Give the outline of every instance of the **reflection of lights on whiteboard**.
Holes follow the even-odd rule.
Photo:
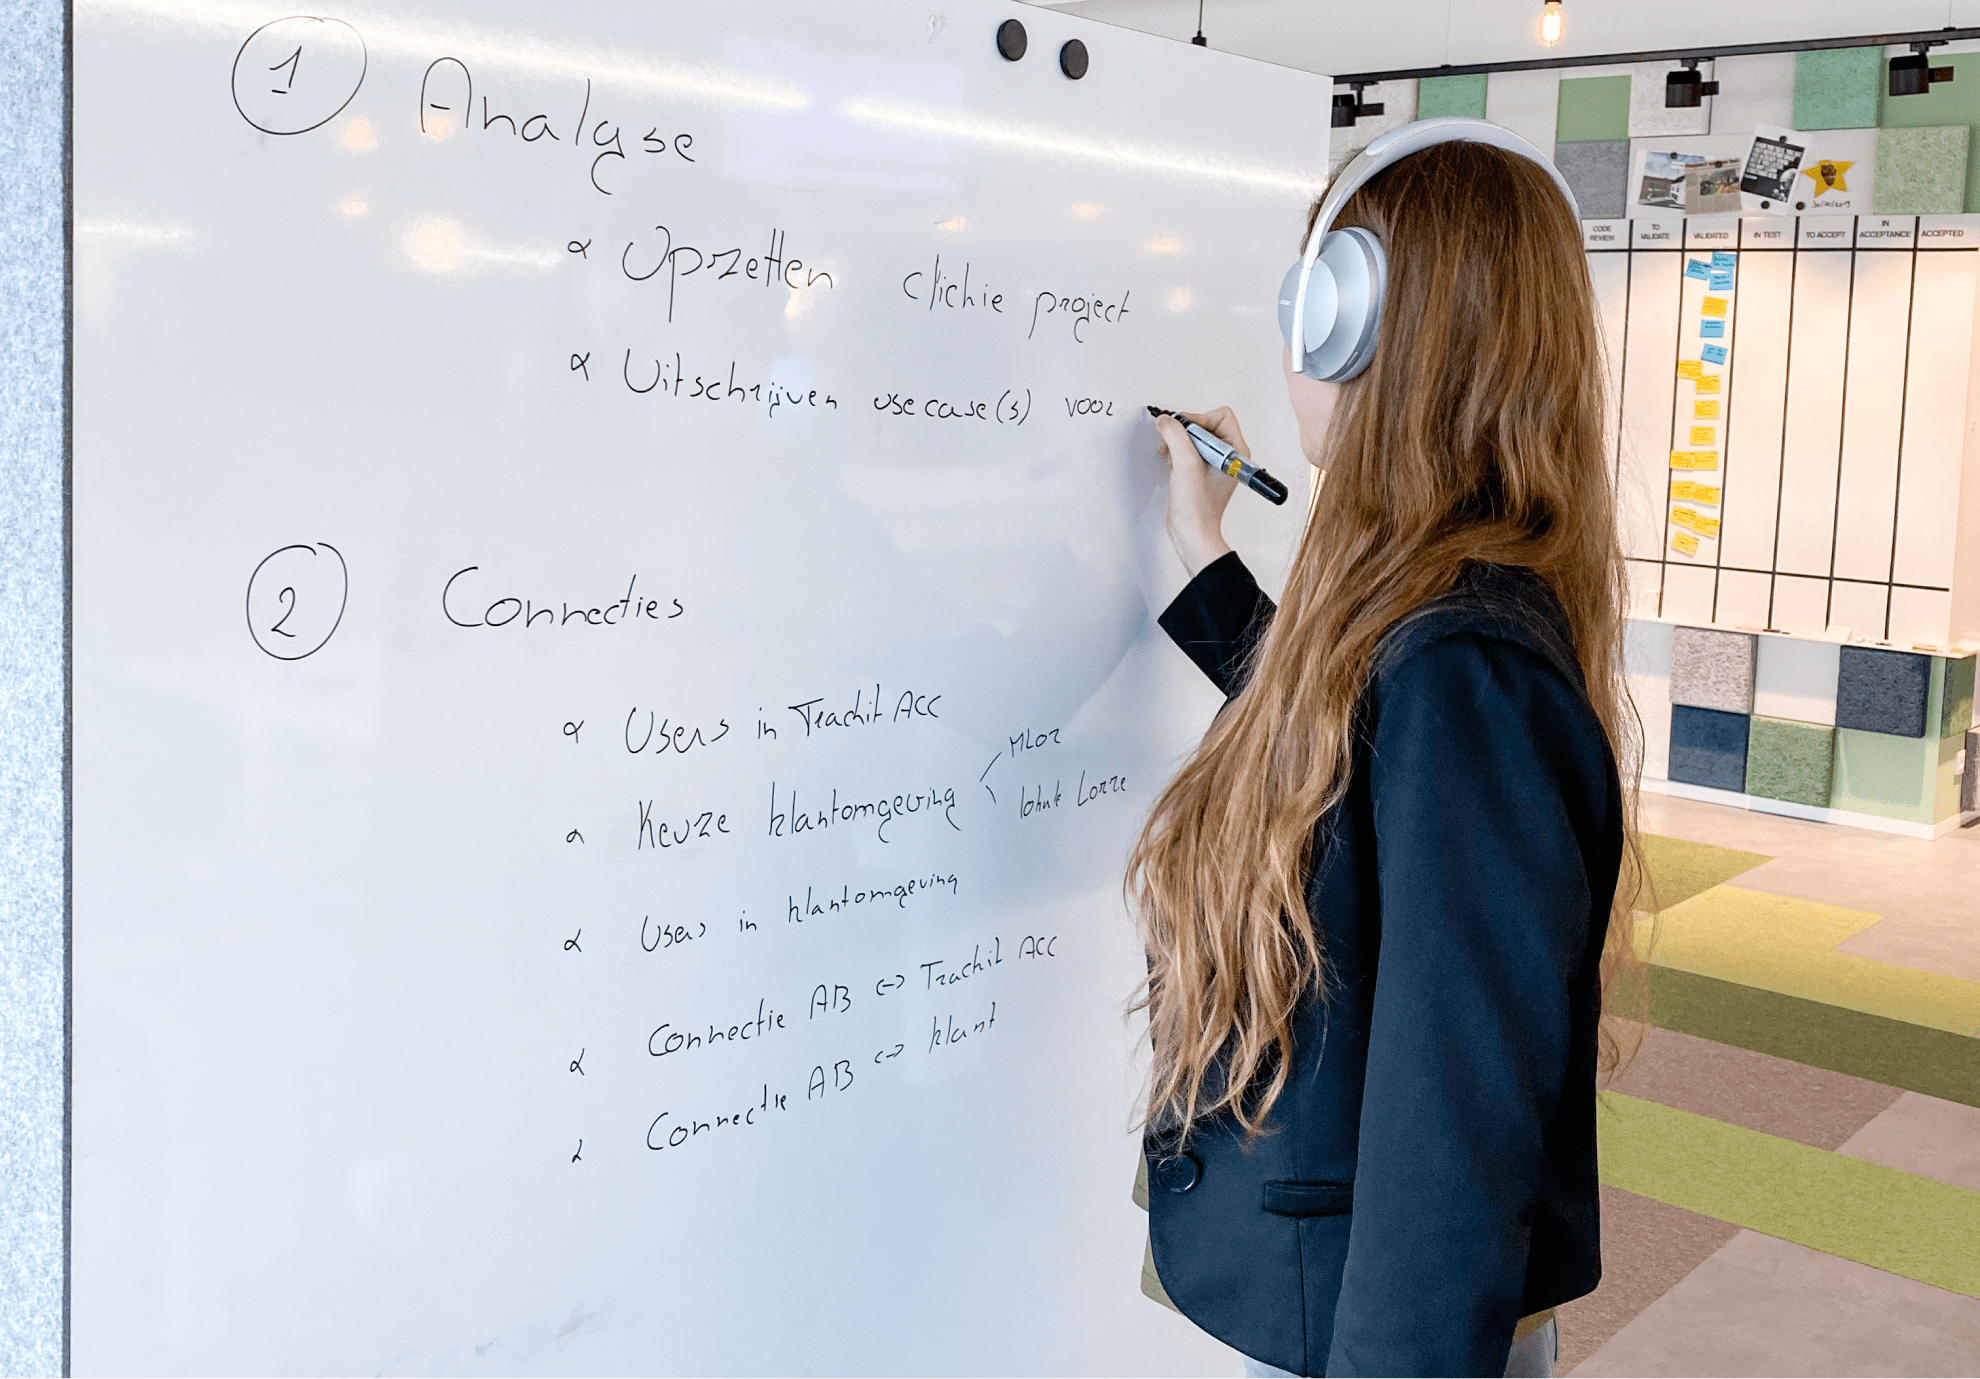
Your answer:
[[[813,294],[793,292],[788,297],[783,312],[784,318],[788,321],[794,320],[803,314],[812,298]]]
[[[1192,293],[1187,286],[1173,288],[1167,295],[1166,304],[1169,310],[1180,313],[1189,309],[1192,304]]]
[[[858,122],[916,133],[948,137],[1028,152],[1093,161],[1119,168],[1236,182],[1312,195],[1324,185],[1324,178],[1302,172],[1245,165],[1208,153],[1193,154],[1166,147],[1140,146],[1072,136],[1044,126],[1027,125],[873,97],[854,97],[841,104],[840,114]]]
[[[405,254],[414,266],[428,272],[451,273],[489,267],[526,267],[547,268],[556,265],[556,255],[548,251],[486,245],[474,241],[457,221],[441,217],[424,217],[409,227],[404,242]]]
[[[362,197],[350,196],[339,202],[337,209],[345,216],[351,218],[357,218],[366,214],[368,210],[368,204]]]
[[[1158,235],[1148,241],[1146,247],[1151,252],[1159,254],[1176,254],[1182,251],[1182,242],[1177,237],[1170,235]]]
[[[1073,203],[1070,208],[1073,215],[1079,218],[1086,219],[1098,218],[1103,212],[1103,207],[1096,203],[1083,201]]]
[[[192,230],[182,226],[113,219],[85,219],[77,223],[76,233],[79,240],[111,247],[131,248],[157,246],[183,242],[192,239]]]
[[[377,136],[374,126],[367,118],[355,117],[344,122],[339,135],[339,141],[346,150],[355,153],[373,152],[377,146]]]
[[[960,232],[966,228],[966,222],[964,217],[958,213],[943,221],[937,223],[934,228],[941,231],[952,232]]]
[[[694,66],[625,57],[622,52],[539,41],[513,35],[498,36],[458,24],[428,26],[389,20],[374,13],[354,23],[371,55],[391,55],[424,64],[439,54],[451,55],[472,66],[528,71],[546,76],[593,80],[601,85],[732,105],[788,110],[804,109],[811,103],[809,92],[784,83],[749,77],[718,66]],[[234,40],[268,22],[267,6],[236,0],[77,0],[77,9],[88,13],[137,15],[181,29],[202,29]]]

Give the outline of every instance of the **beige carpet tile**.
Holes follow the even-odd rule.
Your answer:
[[[1630,1321],[1572,1372],[1584,1376],[1970,1376],[1980,1369],[1980,1301],[1751,1231],[1743,1231]]]
[[[1980,1191],[1980,1109],[1907,1090],[1838,1147],[1840,1153],[1971,1190]],[[1976,1355],[1976,1370],[1980,1372],[1980,1355]]]
[[[1613,1090],[1750,1129],[1824,1149],[1837,1149],[1901,1097],[1901,1089],[1667,1029],[1645,1030],[1636,1055],[1610,1085]]]
[[[1596,1291],[1559,1308],[1560,1352],[1555,1373],[1566,1374],[1603,1346],[1632,1320],[1738,1233],[1738,1227],[1606,1185],[1600,1188],[1603,1277]]]

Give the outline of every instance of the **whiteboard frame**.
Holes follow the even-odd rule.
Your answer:
[[[0,1357],[0,1375],[68,1373],[70,1101],[69,1019],[70,909],[70,632],[71,14],[63,0],[16,0],[0,12],[0,184],[1,230],[9,247],[0,272],[0,513],[0,700],[0,949],[0,1126]]]

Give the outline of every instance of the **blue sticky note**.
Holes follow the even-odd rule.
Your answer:
[[[1714,364],[1725,364],[1727,357],[1727,349],[1722,345],[1706,344],[1701,349],[1701,356],[1704,362]]]
[[[1710,278],[1710,268],[1704,260],[1688,260],[1685,271],[1686,277],[1703,281]]]
[[[1734,283],[1734,273],[1729,269],[1721,270],[1715,269],[1710,272],[1708,286],[1711,291],[1729,291],[1733,289]]]
[[[1714,251],[1712,256],[1711,267],[1715,269],[1730,270],[1735,266],[1736,257],[1733,253],[1725,251]]]
[[[1710,339],[1723,337],[1725,332],[1725,322],[1723,318],[1706,318],[1701,320],[1699,333],[1701,337]]]

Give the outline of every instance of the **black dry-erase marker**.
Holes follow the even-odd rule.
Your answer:
[[[1240,478],[1249,487],[1276,505],[1282,505],[1287,501],[1288,491],[1285,485],[1263,469],[1254,466],[1238,454],[1233,448],[1208,431],[1182,417],[1180,413],[1150,405],[1147,409],[1152,416],[1168,416],[1184,421],[1186,432],[1202,459],[1213,468],[1233,477]]]

